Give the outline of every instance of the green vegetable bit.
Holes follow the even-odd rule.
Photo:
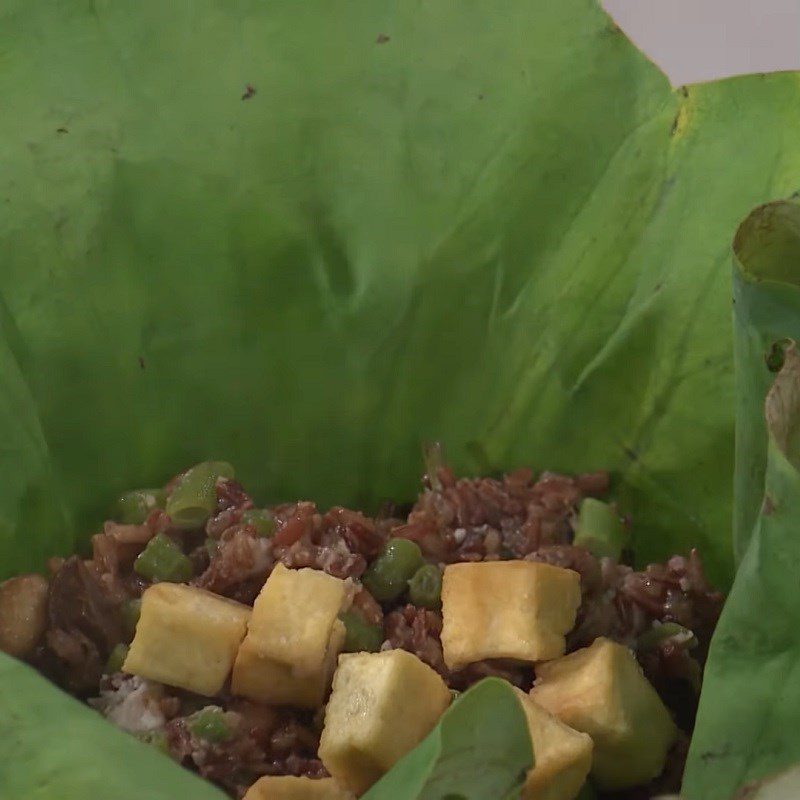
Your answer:
[[[219,540],[212,537],[207,537],[204,543],[204,546],[210,558],[213,558],[216,554],[219,548]]]
[[[124,493],[118,498],[115,518],[125,524],[142,524],[153,509],[165,507],[166,499],[166,493],[161,489],[141,489]]]
[[[129,640],[134,637],[136,628],[141,612],[141,599],[132,599],[123,603],[121,607],[121,612],[122,620],[126,635]]]
[[[166,504],[166,511],[175,526],[184,529],[200,528],[216,509],[216,483],[219,478],[231,479],[235,476],[233,468],[228,462],[206,461],[191,468],[182,476],[168,498]]]
[[[585,498],[581,504],[575,530],[574,544],[587,550],[597,557],[608,557],[619,559],[626,540],[626,531],[614,507],[594,498]]]
[[[190,717],[187,724],[190,732],[197,737],[213,743],[225,742],[232,738],[234,732],[225,712],[217,706],[209,706],[197,712]]]
[[[193,568],[190,559],[183,553],[175,542],[164,534],[157,534],[147,545],[134,562],[134,569],[136,573],[148,580],[155,582],[159,581],[182,582],[189,580],[193,574]]]
[[[375,599],[381,602],[393,600],[400,596],[406,589],[408,582],[424,562],[421,551],[417,544],[407,539],[396,538],[388,541],[382,552],[369,567],[362,577],[362,582]]]
[[[255,528],[259,536],[264,537],[271,537],[275,531],[275,521],[271,512],[266,509],[248,509],[242,513],[242,522]]]
[[[141,732],[136,734],[136,738],[140,741],[155,748],[159,751],[168,755],[169,751],[168,743],[166,733],[162,730],[154,730]]]
[[[409,598],[413,605],[431,609],[438,609],[441,603],[442,573],[438,566],[431,564],[425,564],[417,570],[409,582]]]
[[[656,650],[660,645],[671,639],[676,644],[684,646],[688,649],[692,649],[698,645],[698,641],[692,631],[677,623],[671,622],[664,622],[653,627],[639,637],[636,647],[639,652],[646,652]],[[699,664],[693,659],[689,659],[686,664],[688,671],[685,678],[699,696],[702,682],[702,672]]]
[[[655,626],[640,636],[637,642],[637,649],[641,651],[654,650],[662,643],[669,639],[673,639],[682,644],[686,643],[689,649],[693,648],[698,644],[697,640],[692,631],[677,623],[671,622],[666,622]]]
[[[105,667],[105,673],[108,674],[116,673],[121,671],[128,653],[128,645],[120,643],[113,648],[110,654]]]
[[[343,647],[343,652],[377,652],[380,648],[384,639],[382,626],[369,624],[360,616],[353,612],[344,612],[339,616],[346,628],[346,635]]]

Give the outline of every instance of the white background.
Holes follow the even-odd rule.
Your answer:
[[[602,4],[631,39],[667,73],[674,86],[742,73],[784,70],[800,70],[800,0],[602,0]]]

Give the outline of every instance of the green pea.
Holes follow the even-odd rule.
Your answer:
[[[124,602],[121,608],[121,614],[125,633],[128,639],[133,639],[141,612],[141,599],[132,599]]]
[[[682,643],[686,643],[689,649],[693,648],[698,644],[697,640],[692,631],[674,622],[665,622],[653,627],[640,636],[637,642],[637,649],[641,651],[655,650],[662,643],[669,639],[674,639],[678,642]]]
[[[134,569],[137,574],[153,582],[159,581],[180,582],[188,581],[193,576],[193,569],[191,561],[180,549],[174,541],[164,534],[158,534],[149,541],[147,545],[134,562]]]
[[[106,674],[116,673],[121,671],[128,654],[128,646],[124,644],[120,643],[113,648],[106,663],[105,670]]]
[[[226,715],[221,708],[214,706],[209,706],[193,714],[187,722],[190,732],[197,737],[213,743],[225,742],[232,738],[234,732]]]
[[[574,544],[587,550],[598,558],[607,557],[619,559],[626,540],[626,531],[615,509],[610,505],[594,498],[585,498],[581,504],[575,530]]]
[[[271,512],[266,509],[248,509],[242,513],[242,522],[254,527],[259,536],[269,538],[275,533],[275,521]]]
[[[343,652],[377,652],[380,648],[384,639],[382,626],[378,625],[372,625],[363,620],[358,614],[351,612],[344,612],[339,616],[346,628],[346,635],[343,647]]]
[[[152,510],[159,508],[163,509],[166,502],[166,493],[161,489],[141,489],[124,493],[118,498],[115,518],[125,524],[142,524]]]
[[[408,583],[410,600],[413,605],[431,609],[437,609],[441,603],[442,573],[438,566],[431,564],[425,564],[417,570]]]
[[[184,529],[198,528],[205,524],[216,508],[216,483],[219,478],[233,479],[234,475],[233,467],[226,462],[207,461],[190,468],[180,479],[166,501],[166,511],[175,526]]]
[[[393,600],[400,596],[407,588],[407,583],[424,562],[421,551],[417,544],[402,537],[388,540],[382,552],[369,567],[362,577],[362,582],[375,599],[381,602]]]

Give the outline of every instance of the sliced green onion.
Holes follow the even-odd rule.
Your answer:
[[[141,576],[151,581],[186,582],[193,576],[193,569],[191,560],[185,555],[174,541],[164,534],[158,534],[149,541],[147,545],[134,562],[134,571]]]
[[[168,497],[165,509],[175,527],[186,529],[201,528],[216,509],[216,484],[219,478],[231,479],[235,476],[233,468],[228,462],[207,461],[190,468],[180,479]]]
[[[626,540],[626,531],[615,509],[610,505],[594,498],[586,498],[582,501],[575,529],[574,545],[586,549],[598,558],[607,557],[619,559]]]
[[[190,732],[197,737],[213,743],[219,743],[227,741],[232,738],[234,731],[226,714],[221,708],[214,706],[209,706],[195,713],[186,721]]]
[[[161,489],[141,489],[124,493],[118,498],[117,503],[116,519],[125,524],[142,524],[152,510],[165,507],[166,499],[166,493]]]
[[[685,644],[689,650],[697,646],[698,642],[693,632],[677,623],[673,622],[665,622],[653,627],[640,636],[637,642],[637,649],[641,651],[655,650],[663,643],[671,639],[680,644]]]
[[[270,511],[266,509],[248,509],[242,513],[242,522],[255,528],[256,531],[259,536],[269,538],[275,533],[275,522],[274,517]]]

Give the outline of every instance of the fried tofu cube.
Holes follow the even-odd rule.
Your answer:
[[[521,794],[521,800],[573,800],[579,793],[588,775],[592,761],[593,742],[590,736],[572,729],[536,703],[524,692],[516,690],[528,723],[534,754],[534,766],[529,772]]]
[[[232,693],[261,702],[277,705],[294,705],[307,708],[316,708],[322,705],[333,675],[337,656],[344,642],[346,631],[342,621],[335,621],[328,644],[326,657],[318,673],[310,675],[299,674],[290,666],[263,656],[256,643],[248,638],[242,643],[237,656],[232,679]]]
[[[355,800],[355,795],[339,786],[334,778],[314,779],[306,777],[282,776],[265,776],[252,785],[242,800]]]
[[[332,693],[328,702],[318,755],[330,774],[342,785],[358,794],[364,792],[429,733],[450,703],[451,695],[447,686],[437,673],[413,654],[400,649],[373,653],[342,654],[334,676]]]
[[[206,696],[213,696],[221,691],[232,669],[237,652],[246,632],[250,611],[248,607],[202,589],[181,584],[159,583],[147,588],[142,597],[141,615],[136,628],[136,633],[123,666],[125,672],[184,689]]]
[[[442,592],[443,627],[441,637],[445,662],[450,670],[457,670],[477,661],[494,658],[507,658],[530,662],[542,661],[559,657],[565,652],[565,635],[574,625],[577,611],[581,601],[580,578],[574,571],[542,563],[523,561],[496,561],[488,562],[450,564],[444,570]]]
[[[347,583],[320,571],[311,569],[291,570],[279,563],[274,569],[255,602],[246,637],[239,650],[233,670],[232,692],[259,702],[281,705],[287,704],[313,708],[321,705],[329,687],[337,656],[344,642],[345,628],[337,616],[351,599]]]
[[[598,638],[591,646],[537,667],[537,679],[531,693],[531,698],[571,727],[589,734],[595,742],[591,775],[601,790],[612,791],[646,783],[661,773],[669,750],[676,738],[677,730],[668,710],[642,672],[634,655],[628,648],[605,638]]]

